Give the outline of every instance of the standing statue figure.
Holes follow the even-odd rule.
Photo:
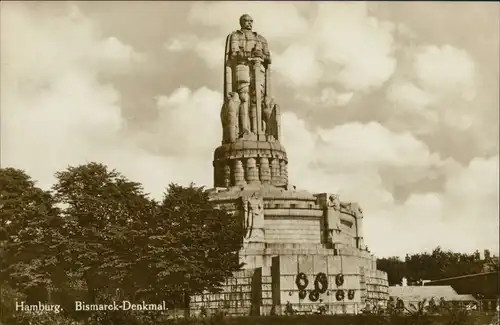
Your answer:
[[[272,121],[275,117],[279,117],[279,108],[272,102],[270,87],[271,67],[271,57],[267,41],[263,36],[253,31],[253,19],[247,14],[240,16],[240,29],[227,36],[225,49],[224,76],[224,97],[227,102],[233,92],[237,93],[240,101],[237,116],[236,126],[230,126],[229,120],[223,121],[223,128],[238,130],[236,138],[250,138],[267,141],[270,135],[278,140],[278,127]],[[223,141],[228,142],[231,137],[227,136]],[[225,130],[223,134],[230,134]],[[272,103],[270,107],[265,105]]]
[[[245,237],[246,240],[254,240],[258,241],[263,240],[264,216],[263,198],[259,194],[255,193],[251,197],[243,198],[244,227],[246,232]]]
[[[334,211],[340,211],[341,206],[341,202],[339,196],[336,194],[331,194],[328,199],[327,206],[333,208]]]

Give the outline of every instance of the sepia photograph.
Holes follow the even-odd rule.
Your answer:
[[[499,170],[500,94],[500,2],[380,1],[0,1],[0,325],[488,325],[500,325]]]

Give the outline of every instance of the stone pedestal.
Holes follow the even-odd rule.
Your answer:
[[[300,313],[314,313],[320,305],[327,308],[326,314],[357,314],[369,304],[385,304],[388,299],[388,289],[387,274],[376,269],[376,258],[365,250],[359,247],[359,230],[362,220],[356,212],[356,203],[340,202],[338,208],[327,203],[332,194],[324,193],[314,195],[306,191],[260,184],[256,185],[248,184],[240,187],[218,188],[212,190],[211,198],[216,206],[223,207],[233,213],[236,218],[240,218],[247,228],[247,233],[239,260],[245,264],[246,273],[261,269],[261,286],[255,294],[261,296],[260,314],[267,315],[272,313],[283,314],[288,303]],[[251,309],[247,303],[245,308],[227,309],[230,314],[249,315]],[[240,290],[235,287],[224,287],[230,297],[235,297],[232,292]],[[229,302],[231,306],[241,306],[242,302]],[[239,272],[235,277],[242,277]]]
[[[288,163],[286,151],[278,141],[255,141],[240,139],[234,142],[223,144],[216,149],[214,153],[214,182],[216,187],[228,187],[241,186],[246,184],[255,185],[261,185],[286,186],[288,182],[288,174],[287,167]]]

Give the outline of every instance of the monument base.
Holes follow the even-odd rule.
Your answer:
[[[203,311],[209,314],[220,310],[230,315],[238,316],[247,315],[281,315],[291,308],[298,314],[318,313],[321,308],[324,314],[358,314],[368,307],[378,306],[384,308],[388,300],[388,287],[387,274],[376,269],[376,258],[360,245],[355,230],[357,224],[354,216],[346,214],[340,215],[339,231],[332,236],[325,218],[331,210],[323,202],[327,194],[312,194],[306,191],[259,185],[246,185],[241,187],[219,188],[211,190],[211,198],[215,205],[228,211],[248,225],[254,225],[252,231],[247,230],[247,237],[239,254],[241,262],[245,263],[244,270],[237,272],[223,284],[223,291],[218,294],[205,294],[194,296],[191,301],[191,314],[198,315]],[[249,213],[241,205],[252,200],[246,198],[252,198],[262,204],[261,220],[249,221]]]

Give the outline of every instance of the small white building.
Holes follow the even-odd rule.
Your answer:
[[[427,306],[429,300],[433,299],[437,304],[442,299],[447,302],[465,304],[477,303],[477,300],[471,295],[463,295],[459,294],[450,286],[401,286],[389,286],[389,296],[395,300],[400,299],[404,302],[406,308],[410,308],[413,305],[417,306],[419,302],[422,302],[425,298]]]

